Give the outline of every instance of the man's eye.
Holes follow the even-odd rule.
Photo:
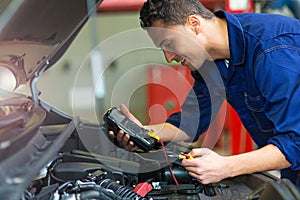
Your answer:
[[[171,42],[167,43],[164,45],[164,48],[168,49],[166,50],[171,50],[173,46]]]

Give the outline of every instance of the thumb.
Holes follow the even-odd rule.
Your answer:
[[[212,150],[208,148],[194,148],[190,153],[194,158],[197,157],[201,157],[208,154],[212,152]]]
[[[121,111],[131,120],[136,123],[140,126],[142,126],[142,124],[134,115],[130,113],[129,109],[124,105],[126,104],[121,104],[120,107]]]

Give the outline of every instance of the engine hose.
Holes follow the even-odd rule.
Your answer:
[[[78,199],[83,200],[97,199],[106,200],[120,200],[122,199],[117,197],[117,196],[110,194],[109,195],[109,191],[101,190],[103,191],[95,190],[89,190],[91,191],[87,191],[81,192],[78,198]]]
[[[123,199],[125,198],[128,199],[142,200],[146,200],[148,199],[144,198],[133,191],[123,186],[120,186],[117,182],[110,179],[106,179],[102,181],[101,180],[100,185],[104,188],[109,189],[115,192],[115,194]]]
[[[110,190],[111,189],[106,189],[103,187],[93,182],[85,182],[77,181],[75,185],[75,187],[73,187],[71,191],[72,195],[74,195],[74,199],[83,200],[97,199],[106,200],[123,200],[123,198],[117,196],[114,191]],[[70,197],[70,193],[66,196]],[[70,199],[72,198],[67,198]]]

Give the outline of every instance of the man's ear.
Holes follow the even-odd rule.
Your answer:
[[[195,15],[192,15],[188,16],[187,20],[187,24],[191,27],[192,31],[196,33],[196,35],[198,35],[200,31],[200,24],[201,26],[200,19]]]

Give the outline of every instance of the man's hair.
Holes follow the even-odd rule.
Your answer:
[[[169,25],[183,25],[186,23],[187,17],[194,14],[199,15],[204,18],[209,19],[215,16],[213,12],[204,7],[198,0],[147,0],[142,7],[140,11],[140,24],[142,28],[151,27],[153,24],[153,22],[161,20],[164,24]]]

